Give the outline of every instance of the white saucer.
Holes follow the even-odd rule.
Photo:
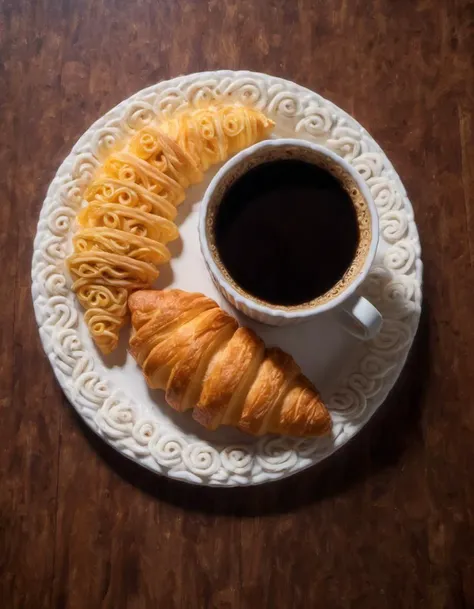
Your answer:
[[[377,144],[357,122],[327,100],[293,83],[258,73],[221,71],[183,76],[145,89],[117,106],[86,131],[57,172],[43,205],[35,241],[32,271],[32,291],[37,320],[43,344],[58,379],[69,400],[89,426],[117,450],[155,472],[193,483],[221,486],[257,484],[290,475],[324,459],[354,436],[383,402],[401,372],[416,331],[420,315],[422,267],[419,241],[411,205],[397,174]],[[121,346],[111,357],[103,358],[94,347],[83,321],[82,311],[70,289],[64,259],[70,251],[71,234],[83,194],[96,166],[101,163],[111,147],[159,115],[167,115],[183,105],[198,105],[215,99],[255,105],[276,122],[274,137],[299,137],[323,144],[338,152],[362,174],[372,192],[380,218],[380,242],[375,264],[362,291],[384,315],[383,329],[373,341],[362,343],[343,331],[329,314],[306,324],[280,328],[259,325],[241,317],[238,321],[252,327],[269,344],[277,345],[291,353],[328,402],[334,425],[333,438],[300,440],[283,437],[254,438],[227,427],[208,433],[187,414],[178,414],[166,405],[162,392],[148,390],[140,371],[126,351],[127,331],[123,331]],[[217,167],[207,173],[203,183],[189,190],[178,217],[181,239],[171,247],[173,256],[170,267],[162,268],[156,287],[173,287],[205,293],[236,315],[216,290],[206,270],[199,248],[197,226],[199,202]]]

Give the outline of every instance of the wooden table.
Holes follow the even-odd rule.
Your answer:
[[[0,299],[0,608],[5,609],[181,608],[186,609],[408,608],[459,609],[474,607],[474,170],[474,3],[469,0],[296,0],[277,1],[189,0],[77,0],[73,2],[0,0],[0,259],[2,265]],[[421,328],[406,372],[391,398],[363,432],[328,463],[283,482],[254,489],[219,491],[196,488],[150,475],[104,446],[84,426],[63,397],[39,343],[30,297],[30,260],[37,219],[47,186],[63,158],[83,131],[113,105],[143,87],[178,74],[224,67],[252,69],[286,77],[321,93],[355,116],[376,138],[398,170],[412,199],[420,231],[425,265],[424,312]]]

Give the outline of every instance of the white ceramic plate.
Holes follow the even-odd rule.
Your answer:
[[[117,450],[152,471],[189,482],[217,486],[230,486],[256,484],[288,476],[324,459],[354,436],[382,403],[401,372],[416,331],[420,315],[422,267],[419,240],[411,206],[400,179],[380,147],[354,119],[319,95],[288,81],[257,73],[221,71],[186,75],[145,89],[115,107],[85,132],[57,172],[44,201],[36,234],[32,270],[32,290],[36,316],[45,352],[68,399],[90,427]],[[361,343],[343,331],[329,313],[310,323],[283,328],[264,327],[245,320],[268,344],[279,345],[294,356],[306,375],[318,386],[329,406],[334,425],[331,439],[297,439],[270,436],[254,438],[227,427],[209,433],[194,422],[189,413],[179,415],[166,405],[162,392],[148,390],[140,371],[126,350],[127,330],[123,331],[121,346],[111,357],[101,357],[89,337],[80,308],[71,289],[64,261],[70,250],[75,216],[82,203],[82,195],[96,169],[113,147],[158,116],[166,116],[186,105],[196,106],[216,100],[234,101],[257,107],[276,121],[274,137],[299,137],[325,145],[340,154],[360,172],[372,192],[380,218],[380,242],[375,264],[362,291],[384,315],[383,329],[373,341]],[[172,245],[172,266],[163,269],[155,287],[173,287],[206,293],[229,311],[229,306],[216,291],[207,273],[199,250],[197,225],[199,202],[217,166],[199,186],[190,189],[178,217],[181,240]]]

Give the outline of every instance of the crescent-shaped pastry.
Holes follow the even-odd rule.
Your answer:
[[[145,290],[136,292],[129,297],[133,331],[130,341],[131,352],[142,369],[149,387],[164,389],[167,403],[178,411],[193,409],[193,418],[212,431],[222,424],[235,426],[251,434],[258,435],[273,433],[297,436],[320,436],[331,430],[331,418],[319,394],[290,355],[277,348],[266,349],[263,341],[250,330],[239,326],[235,319],[222,310],[214,301],[200,294],[174,290],[157,291]]]

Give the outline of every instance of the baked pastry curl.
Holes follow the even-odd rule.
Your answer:
[[[173,140],[167,136],[156,127],[152,126],[148,126],[143,129],[130,141],[129,150],[138,157],[143,160],[148,162],[151,166],[177,182],[185,189],[191,185],[202,181],[202,173],[199,162],[197,162],[180,146]]]
[[[85,321],[94,340],[100,349],[105,353],[109,353],[116,345],[118,335],[126,320],[128,311],[127,300],[129,292],[126,288],[108,285],[94,285],[87,281],[76,284],[74,288],[79,301],[86,311],[84,317]]]
[[[136,184],[142,187],[146,190],[163,198],[174,205],[178,205],[184,200],[185,194],[184,189],[179,182],[164,173],[149,163],[126,151],[113,153],[106,161],[103,167],[105,174],[123,182]]]
[[[174,220],[177,214],[177,210],[174,204],[162,197],[149,191],[137,184],[130,182],[125,182],[111,178],[107,176],[104,176],[95,180],[88,189],[85,195],[85,199],[90,203],[114,203],[137,209],[141,211],[160,216],[169,220]]]
[[[224,105],[201,109],[184,111],[172,119],[161,125],[161,129],[177,142],[182,149],[205,171],[209,166],[226,160],[230,155],[247,147],[266,137],[274,123],[259,111],[245,107],[229,105]]]
[[[102,227],[100,228],[85,228],[73,237],[73,243],[75,252],[79,253],[95,251],[100,251],[112,253],[128,257],[132,259],[141,260],[158,266],[169,261],[170,257],[170,252],[164,244],[144,236],[133,234],[128,234],[124,235],[124,231],[111,228]]]
[[[160,216],[144,212],[136,208],[131,208],[119,204],[94,202],[83,208],[76,219],[81,226],[91,228],[104,228],[120,230],[126,234],[136,235],[149,238],[164,244],[176,239],[179,235],[178,230],[175,224],[169,220]]]
[[[211,431],[222,425],[231,425],[254,435],[273,433],[297,436],[318,436],[328,433],[331,428],[330,416],[320,396],[290,355],[277,348],[266,349],[263,341],[250,330],[239,326],[235,319],[222,310],[215,302],[201,294],[189,293],[179,290],[157,291],[144,290],[136,292],[129,297],[129,307],[132,314],[133,333],[130,342],[131,353],[142,368],[149,387],[166,390],[165,397],[170,406],[179,411],[193,409],[193,417]]]
[[[86,311],[84,318],[95,342],[104,353],[108,353],[116,347],[120,330],[127,320],[127,296],[135,290],[149,287],[158,276],[158,266],[169,261],[170,254],[166,244],[178,237],[178,230],[173,221],[177,213],[176,207],[183,201],[186,188],[202,179],[202,174],[210,165],[224,160],[231,154],[265,137],[274,124],[257,110],[234,106],[217,106],[202,110],[188,110],[168,122],[146,126],[131,138],[123,150],[115,152],[108,157],[84,195],[87,204],[77,216],[78,230],[73,239],[74,252],[68,259],[68,266],[74,281],[72,287]]]

